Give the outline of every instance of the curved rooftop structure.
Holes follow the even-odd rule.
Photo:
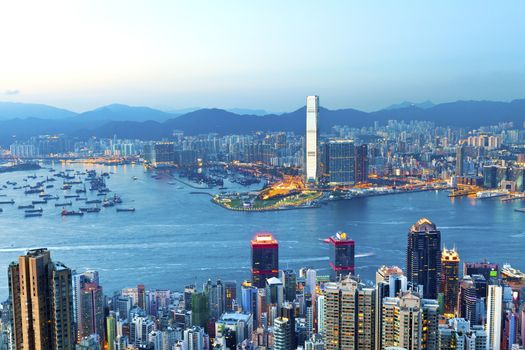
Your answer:
[[[410,231],[413,232],[428,232],[437,231],[436,225],[428,219],[426,218],[420,218],[415,224],[411,226]]]

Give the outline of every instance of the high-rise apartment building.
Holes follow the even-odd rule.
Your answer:
[[[356,280],[349,277],[339,282],[330,282],[325,284],[324,307],[324,338],[326,350],[350,349],[374,349],[374,324],[375,290],[371,288],[365,288]]]
[[[318,128],[319,106],[319,96],[308,96],[306,104],[306,146],[305,169],[305,177],[307,182],[316,182],[318,179],[318,166],[319,158],[318,151],[319,153],[318,144]]]
[[[423,289],[423,297],[429,299],[437,299],[438,292],[441,273],[441,233],[437,229],[434,223],[424,217],[410,227],[408,234],[408,240],[406,261],[407,271],[407,277],[413,288],[421,285]]]
[[[72,275],[71,270],[61,263],[52,261],[50,253],[47,249],[34,249],[19,257],[18,263],[12,263],[9,267],[8,276],[9,274],[10,297],[13,313],[13,333],[15,337],[14,342],[16,349],[62,350],[73,349],[74,344],[73,317]]]
[[[382,311],[383,299],[389,297],[393,298],[399,295],[399,293],[407,291],[407,279],[404,275],[402,269],[396,266],[381,266],[376,273],[375,311],[375,331],[375,349],[382,349],[382,339],[380,330],[382,329]]]

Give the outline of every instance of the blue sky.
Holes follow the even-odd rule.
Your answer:
[[[443,102],[464,99],[510,100],[525,97],[525,1],[295,1],[163,1],[105,0],[73,1],[69,0],[31,1],[20,0],[0,2],[0,100],[45,103],[81,111],[114,102],[159,107],[182,108],[195,106],[229,108],[261,108],[272,111],[288,111],[303,105],[307,94],[319,94],[322,105],[332,108],[353,107],[371,111],[402,100]]]

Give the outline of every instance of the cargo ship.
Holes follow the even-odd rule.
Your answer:
[[[83,207],[78,209],[82,212],[91,213],[101,212],[101,209],[97,207]]]
[[[119,212],[135,212],[135,208],[117,208],[116,211]]]

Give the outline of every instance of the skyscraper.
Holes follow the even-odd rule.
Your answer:
[[[319,103],[319,96],[308,96],[306,104],[306,144],[305,175],[307,182],[316,182],[318,178],[318,125]]]
[[[355,148],[352,140],[331,140],[326,144],[327,162],[327,166],[329,178],[328,180],[331,185],[351,185],[355,183]]]
[[[462,143],[456,147],[456,172],[455,172],[457,176],[463,176],[465,173],[464,165],[466,149],[465,143]]]
[[[443,248],[441,255],[441,292],[443,293],[444,303],[444,310],[446,314],[455,314],[459,289],[459,253],[454,249],[450,249]]]
[[[429,299],[437,299],[441,270],[441,235],[434,224],[426,218],[422,218],[416,223],[412,225],[408,233],[408,240],[406,261],[408,282],[412,283],[413,288],[419,286],[423,286],[423,297]]]
[[[355,182],[360,183],[358,182],[364,183],[368,181],[368,148],[366,144],[356,146],[355,151]]]
[[[487,306],[487,313],[486,330],[488,338],[487,345],[487,350],[500,350],[501,338],[502,318],[503,288],[498,285],[489,285],[488,289]]]
[[[292,336],[292,332],[289,318],[279,317],[275,319],[273,324],[274,328],[274,344],[273,349],[278,350],[292,350],[291,341]]]
[[[73,315],[72,279],[71,270],[61,263],[52,261],[50,253],[47,249],[35,249],[27,252],[27,254],[19,257],[18,264],[13,263],[9,266],[10,286],[10,299],[13,306],[13,331],[15,338],[16,349],[38,349],[47,350],[55,349],[60,350],[73,349],[74,337],[72,326],[74,324]]]
[[[281,280],[283,281],[284,291],[284,297],[286,301],[293,302],[295,299],[296,295],[296,291],[297,277],[295,271],[290,269],[286,269],[288,270],[283,270],[281,273]]]
[[[266,280],[272,277],[278,277],[278,243],[271,233],[258,233],[251,242],[252,264],[252,284],[258,288],[264,288],[265,286]]]
[[[106,334],[107,346],[107,350],[114,350],[115,348],[115,344],[114,344],[116,336],[116,319],[114,315],[110,314],[106,319]]]
[[[97,333],[102,343],[105,335],[104,328],[104,297],[102,287],[95,282],[88,282],[80,289],[79,302],[77,313],[78,317],[78,333],[79,335],[78,340],[92,335]]]
[[[328,242],[331,246],[330,258],[331,276],[332,280],[336,281],[339,277],[354,273],[355,265],[354,267],[355,255],[355,243],[353,239],[348,238],[346,233],[342,232],[339,232],[332,236],[328,240]]]

